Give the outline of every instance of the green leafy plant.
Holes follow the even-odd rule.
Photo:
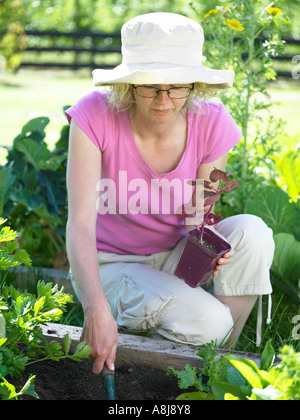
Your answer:
[[[185,393],[179,396],[176,400],[299,400],[300,396],[300,353],[295,352],[292,346],[284,346],[281,350],[278,356],[280,363],[275,363],[275,353],[270,341],[268,341],[262,354],[261,359],[260,368],[251,360],[242,358],[233,354],[221,355],[218,359],[213,343],[208,344],[198,350],[197,355],[201,358],[202,366],[197,373],[197,369],[187,364],[183,371],[176,371],[173,367],[169,367],[168,374],[174,374],[179,380],[179,388],[184,389],[191,387],[195,387],[197,391]],[[209,379],[206,381],[202,380],[205,376]]]
[[[275,162],[275,167],[278,174],[277,185],[284,189],[295,203],[300,200],[300,157],[299,150],[289,150],[283,154],[276,156],[272,158]]]
[[[252,127],[262,123],[266,132],[266,119],[261,117],[262,111],[270,110],[273,105],[268,95],[266,81],[276,79],[276,73],[274,67],[273,57],[283,54],[285,42],[280,39],[279,29],[276,24],[279,20],[286,21],[281,10],[273,7],[274,2],[265,4],[252,0],[235,0],[227,2],[225,6],[217,6],[201,18],[207,33],[207,40],[204,54],[211,65],[233,70],[236,74],[233,88],[225,91],[222,97],[223,102],[228,106],[234,118],[242,128],[243,137],[241,155],[241,176],[244,181],[249,175],[249,161],[253,144],[263,139],[259,135],[259,131],[255,132]],[[270,141],[274,134],[274,126],[268,130],[267,137]]]
[[[245,212],[245,203],[249,196],[255,193],[258,187],[273,184],[268,172],[269,168],[268,160],[274,153],[278,153],[286,140],[285,122],[280,119],[274,117],[273,110],[278,104],[273,101],[268,90],[270,84],[267,82],[276,80],[276,76],[274,58],[283,54],[285,49],[285,41],[281,39],[281,29],[287,26],[288,19],[285,15],[285,11],[277,8],[274,2],[250,0],[230,0],[225,3],[206,4],[206,13],[203,13],[203,6],[196,2],[192,2],[188,5],[192,11],[191,16],[202,24],[205,31],[206,39],[204,46],[204,56],[209,67],[231,70],[235,72],[234,86],[221,92],[220,97],[241,129],[242,133],[242,140],[229,155],[228,164],[235,174],[236,180],[240,183],[240,187],[231,194],[223,197],[215,206],[224,218]]]
[[[0,170],[0,214],[7,219],[11,226],[18,226],[21,236],[22,245],[29,253],[35,265],[49,267],[53,266],[56,256],[65,250],[65,228],[67,216],[66,168],[67,156],[68,126],[63,127],[60,138],[56,144],[54,150],[50,151],[45,140],[45,127],[49,124],[49,119],[45,117],[40,117],[29,121],[22,129],[21,133],[15,138],[12,147],[8,148],[7,163]]]
[[[275,250],[273,262],[271,269],[273,277],[273,284],[294,300],[300,298],[300,219],[300,160],[298,151],[289,150],[281,154],[270,156],[274,166],[273,171],[273,185],[266,186],[258,188],[253,195],[248,198],[245,205],[245,212],[257,215],[262,218],[273,231],[275,244]]]
[[[78,361],[89,356],[91,349],[83,343],[79,344],[73,354],[69,354],[71,339],[67,334],[63,340],[63,347],[56,341],[48,342],[43,335],[41,326],[51,322],[58,322],[66,309],[67,303],[73,302],[72,296],[63,292],[63,287],[60,291],[56,285],[39,281],[36,287],[36,294],[17,289],[12,285],[6,284],[6,276],[4,275],[0,283],[0,399],[17,399],[24,394],[37,397],[34,387],[34,376],[31,375],[21,390],[17,391],[14,385],[8,382],[6,378],[21,375],[27,366],[45,360],[53,360],[57,361],[67,358]],[[8,268],[22,264],[31,265],[31,261],[27,252],[23,250],[17,251],[18,245],[15,241],[18,233],[6,226],[0,229],[0,269],[6,272]],[[0,217],[0,226],[6,221]]]

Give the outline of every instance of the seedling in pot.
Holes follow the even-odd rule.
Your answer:
[[[205,189],[203,193],[205,201],[204,202],[204,209],[203,221],[197,229],[201,231],[200,236],[198,240],[202,243],[204,242],[203,239],[204,228],[206,225],[211,226],[219,223],[222,217],[220,214],[216,214],[213,212],[213,208],[216,202],[220,199],[221,195],[228,192],[232,190],[240,184],[233,180],[229,181],[228,178],[232,171],[229,171],[228,174],[221,170],[214,168],[211,173],[209,177],[210,181],[204,180],[204,187]],[[197,181],[190,181],[190,184],[194,186]],[[213,186],[212,183],[215,183],[218,182],[217,188]],[[222,183],[224,183],[223,188]]]
[[[198,208],[195,209],[194,215],[198,221],[198,216],[203,214],[202,221],[196,228],[188,232],[186,243],[174,273],[180,278],[184,279],[187,284],[193,288],[206,283],[211,275],[216,265],[219,258],[231,249],[230,244],[219,235],[206,227],[218,223],[221,219],[221,215],[216,215],[213,211],[214,204],[219,200],[221,195],[232,190],[234,188],[239,185],[236,181],[229,181],[228,178],[231,172],[227,173],[215,168],[210,174],[209,181],[204,181],[204,191],[200,192],[204,200],[204,211]],[[194,186],[197,185],[197,181],[190,181],[189,184]]]

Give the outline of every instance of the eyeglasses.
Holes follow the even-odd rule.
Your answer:
[[[153,86],[134,86],[133,84],[133,87],[136,91],[137,95],[138,95],[145,98],[154,98],[158,96],[160,92],[167,92],[169,98],[174,99],[180,99],[187,98],[190,94],[191,92],[194,88],[194,84],[192,84],[192,87],[175,87],[163,90],[164,89],[160,89]]]

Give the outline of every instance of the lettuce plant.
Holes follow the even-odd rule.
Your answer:
[[[260,368],[252,360],[244,359],[233,354],[221,355],[218,359],[212,342],[200,348],[197,354],[201,358],[202,365],[198,372],[196,368],[192,368],[188,365],[181,371],[176,371],[173,367],[169,367],[168,373],[177,376],[180,389],[186,389],[192,386],[196,388],[197,392],[189,392],[180,395],[176,400],[299,400],[300,396],[300,353],[295,351],[292,346],[285,345],[278,354],[279,364],[276,360],[275,353],[270,340],[266,345],[261,357]],[[203,380],[204,376],[208,377],[208,382]]]

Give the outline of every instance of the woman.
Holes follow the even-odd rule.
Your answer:
[[[271,293],[269,274],[274,248],[271,230],[257,216],[241,215],[225,219],[216,226],[217,232],[228,240],[233,250],[220,259],[214,273],[212,294],[200,287],[192,289],[173,274],[184,245],[186,231],[195,226],[185,224],[178,215],[178,208],[192,200],[193,191],[186,188],[186,179],[207,179],[213,167],[225,170],[228,153],[241,139],[241,132],[222,103],[203,99],[217,89],[224,89],[232,85],[234,74],[230,71],[209,69],[201,65],[203,38],[202,27],[186,17],[168,13],[153,13],[136,17],[122,27],[122,64],[113,70],[93,70],[95,86],[110,85],[110,91],[96,91],[88,94],[67,111],[70,127],[70,139],[67,177],[69,206],[69,216],[67,226],[67,245],[73,287],[82,304],[84,315],[83,339],[92,347],[93,373],[100,373],[105,362],[113,370],[118,341],[118,326],[135,331],[150,330],[174,341],[198,345],[214,340],[218,346],[230,338],[232,344],[237,340],[258,296]]]

